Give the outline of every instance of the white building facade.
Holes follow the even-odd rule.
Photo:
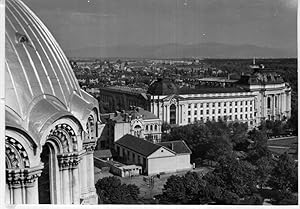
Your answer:
[[[258,126],[262,120],[283,120],[289,118],[291,113],[291,89],[288,83],[284,82],[278,73],[262,68],[253,70],[255,71],[249,76],[243,76],[240,80],[236,82],[234,87],[216,87],[193,89],[181,91],[170,81],[166,79],[160,79],[156,81],[149,87],[149,91],[151,103],[151,112],[160,118],[164,122],[174,125],[185,125],[201,121],[205,122],[211,120],[217,121],[221,119],[228,121],[239,121],[248,124],[248,128],[252,128]]]

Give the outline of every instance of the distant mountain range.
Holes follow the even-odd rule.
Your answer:
[[[244,45],[234,45],[218,43],[202,43],[198,44],[193,44],[189,45],[183,44],[167,44],[147,46],[131,45],[125,45],[105,47],[100,47],[96,46],[70,50],[66,52],[67,56],[72,57],[115,57],[138,58],[188,58],[192,57],[203,58],[250,58],[254,57],[267,58],[292,58],[297,56],[297,52],[295,48],[295,50],[272,48],[246,44]]]

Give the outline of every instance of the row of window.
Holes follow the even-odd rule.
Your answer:
[[[238,104],[243,105],[243,104],[248,105],[248,104],[251,105],[253,104],[253,101],[238,101],[234,102],[220,102],[202,103],[199,103],[200,108],[202,108],[206,103],[206,107],[209,107],[211,103],[212,108],[213,107],[221,107],[221,104],[223,103],[224,105],[222,106],[234,106],[232,105],[238,106]],[[198,106],[198,105],[196,102],[194,105],[194,108],[197,108]],[[188,104],[188,108],[191,108],[192,106],[192,104]]]
[[[125,150],[124,148],[117,146],[117,152],[121,154],[123,150],[123,157],[127,159],[128,160],[134,161],[134,162],[138,164],[145,165],[146,163],[146,158],[143,157],[128,150]],[[136,159],[136,155],[137,157],[137,162]]]
[[[221,116],[216,117],[214,116],[211,117],[211,118],[214,122],[216,119],[219,120],[223,119],[224,120],[240,120],[238,119],[242,120],[245,119],[245,120],[254,118],[252,114],[247,115],[246,113],[245,115],[241,114],[241,116],[240,114],[238,118],[238,115],[230,115],[221,117]],[[210,117],[201,117],[200,116],[200,121],[204,121],[206,118],[206,121],[210,120]],[[191,118],[188,118],[188,123],[191,123]],[[194,121],[195,121],[199,120],[196,116],[194,119]]]
[[[217,111],[214,109],[211,110],[207,110],[206,109],[206,114],[210,114],[210,111],[211,111],[211,114],[215,114],[217,112],[219,114],[224,113],[226,114],[227,113],[227,109],[223,109],[223,111],[220,110],[222,109],[218,109]],[[197,113],[197,110],[194,110],[194,115],[197,115],[198,111]],[[237,113],[238,112],[238,108],[233,109],[236,110],[233,112]],[[203,112],[205,111],[201,110],[200,111],[200,115],[203,115]],[[248,111],[248,107],[245,107],[245,112],[247,112]],[[243,108],[240,108],[240,112],[243,112],[244,111]],[[230,107],[229,112],[230,113],[232,113],[232,109]],[[188,114],[189,115],[191,115],[191,111],[189,109]],[[250,111],[252,111],[252,107],[250,107],[249,110]]]
[[[156,125],[146,125],[146,131],[150,131],[148,130],[153,131],[153,130],[156,131],[158,130],[158,125],[154,124]]]

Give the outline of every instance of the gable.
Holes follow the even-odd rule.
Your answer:
[[[151,158],[167,157],[171,157],[175,156],[175,153],[163,147],[161,147],[147,157],[148,159]]]

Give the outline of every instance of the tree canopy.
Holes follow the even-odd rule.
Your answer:
[[[136,185],[130,184],[129,185],[125,184],[121,184],[121,180],[116,177],[112,176],[113,177],[105,177],[101,179],[99,179],[95,186],[99,199],[100,203],[109,204],[122,204],[127,203],[125,204],[135,203],[138,201],[139,189]]]

